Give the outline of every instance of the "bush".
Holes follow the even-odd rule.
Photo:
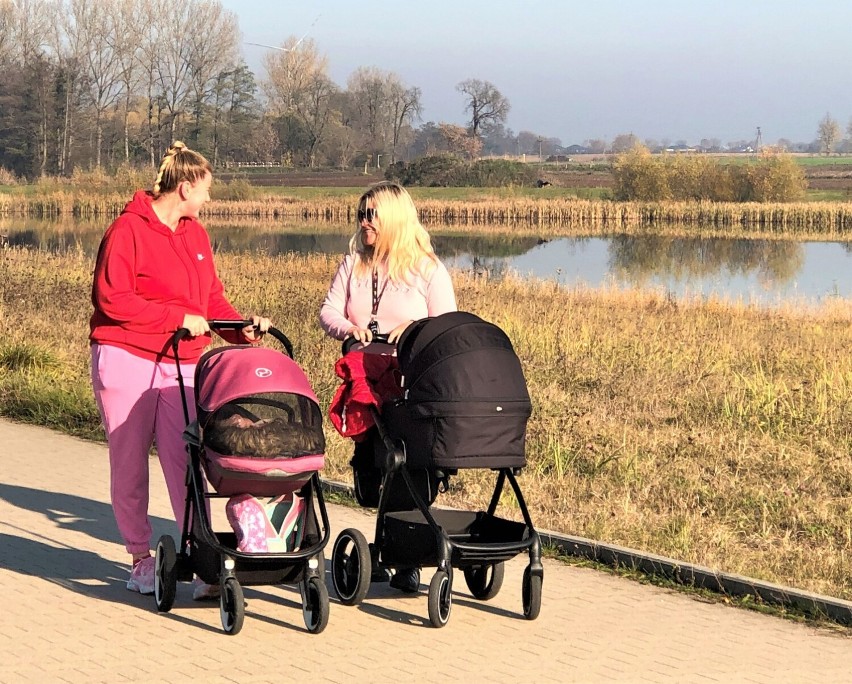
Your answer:
[[[525,164],[506,160],[482,160],[471,163],[449,154],[417,158],[410,163],[396,162],[385,171],[385,178],[409,186],[450,187],[499,187],[519,185],[526,186],[534,186],[537,179],[536,170]]]
[[[3,167],[0,167],[0,185],[7,186],[14,186],[20,184],[20,179],[12,172]]]
[[[244,178],[235,178],[226,184],[215,180],[211,190],[211,195],[213,199],[229,201],[246,201],[254,198],[255,192],[250,183]]]
[[[615,182],[614,194],[616,199],[625,201],[704,200],[723,202],[789,202],[801,200],[805,189],[804,172],[789,156],[770,152],[762,155],[756,160],[742,165],[721,162],[712,157],[671,155],[653,156],[645,147],[638,146],[618,156],[612,168]]]

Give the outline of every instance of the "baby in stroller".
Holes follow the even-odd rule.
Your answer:
[[[323,433],[314,426],[294,420],[293,408],[267,398],[266,403],[256,406],[244,403],[227,404],[211,415],[204,428],[203,439],[206,448],[218,454],[258,459],[296,458],[323,453],[325,448]],[[297,550],[302,541],[305,501],[295,492],[261,498],[245,492],[231,496],[225,507],[227,518],[237,538],[237,550],[249,553],[287,552]],[[258,417],[257,411],[263,412],[267,417]]]
[[[296,457],[307,454],[320,453],[325,449],[320,438],[322,434],[298,424],[293,424],[281,418],[267,419],[256,419],[235,411],[228,417],[217,416],[210,422],[205,430],[205,443],[216,452],[260,458]]]

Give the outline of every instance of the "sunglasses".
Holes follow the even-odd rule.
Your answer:
[[[367,222],[372,222],[378,215],[377,209],[372,208],[368,208],[364,209],[359,209],[357,213],[357,217],[359,222],[365,220],[365,218]]]

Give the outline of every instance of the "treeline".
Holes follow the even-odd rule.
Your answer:
[[[806,188],[805,172],[788,155],[764,151],[759,157],[740,163],[723,162],[712,156],[700,155],[652,155],[645,146],[638,145],[618,156],[613,164],[614,196],[617,200],[661,201],[670,200],[682,201],[703,200],[718,202],[790,202],[802,199]]]
[[[456,87],[463,99],[468,127],[422,120],[421,92],[394,73],[373,67],[356,68],[342,87],[330,79],[327,60],[311,39],[288,38],[278,50],[268,50],[264,60],[265,77],[259,81],[239,56],[240,33],[237,18],[214,0],[0,0],[0,170],[15,177],[70,176],[75,168],[155,165],[173,140],[180,139],[206,155],[219,168],[246,161],[292,166],[383,169],[398,160],[449,152],[470,160],[484,154],[551,152],[560,141],[523,131],[516,135],[504,126],[510,103],[493,84],[475,79],[462,80]]]

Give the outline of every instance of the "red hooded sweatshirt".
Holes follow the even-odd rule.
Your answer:
[[[90,340],[95,343],[117,346],[135,355],[153,360],[173,357],[170,341],[172,335],[182,324],[185,314],[195,314],[210,319],[239,320],[243,318],[225,298],[223,286],[216,273],[209,238],[203,226],[193,218],[182,218],[174,232],[160,221],[152,207],[152,195],[139,190],[102,237],[94,272],[92,300],[95,309],[90,321]],[[184,339],[179,346],[180,360],[195,362],[211,339],[208,335]],[[221,335],[231,342],[248,342],[240,331],[223,331]]]

